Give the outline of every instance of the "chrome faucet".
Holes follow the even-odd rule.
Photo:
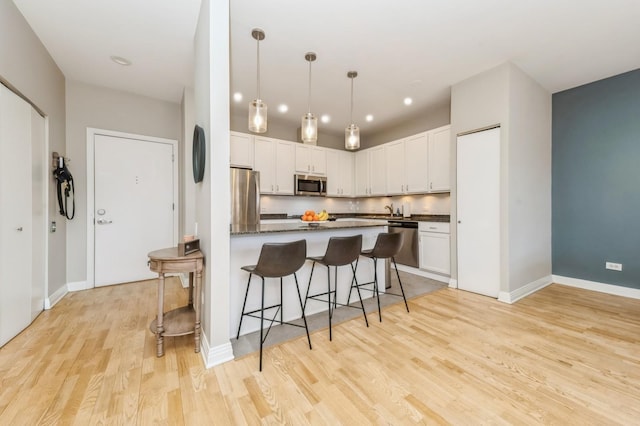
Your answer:
[[[389,210],[390,214],[390,216],[393,216],[393,203],[389,204],[391,205],[385,205],[384,208]]]

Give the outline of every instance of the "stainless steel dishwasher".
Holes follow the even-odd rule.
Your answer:
[[[418,229],[418,221],[396,220],[388,220],[388,229],[390,233],[401,233],[404,235],[402,248],[395,258],[396,263],[418,268],[419,264]]]

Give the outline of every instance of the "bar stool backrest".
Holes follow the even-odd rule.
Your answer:
[[[330,237],[327,248],[322,262],[328,265],[340,266],[349,264],[353,262],[359,257],[362,246],[362,235],[353,235],[355,236],[339,237]]]
[[[282,277],[290,275],[299,270],[306,260],[306,241],[305,239],[286,243],[266,243],[262,246],[259,258],[253,273],[263,277]]]
[[[404,234],[400,233],[380,233],[377,238],[375,245],[371,252],[372,256],[380,259],[389,258],[396,256],[399,252],[402,246]]]

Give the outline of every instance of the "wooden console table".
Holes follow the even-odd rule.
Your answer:
[[[203,253],[199,251],[183,256],[179,256],[177,247],[153,251],[148,254],[150,270],[159,274],[158,283],[158,311],[157,318],[151,322],[150,327],[151,331],[156,334],[157,348],[157,357],[164,356],[164,336],[177,336],[191,334],[195,334],[195,352],[200,352],[201,310],[202,274],[204,259]],[[164,283],[165,273],[185,273],[189,272],[189,301],[188,305],[165,313],[163,308],[164,302]]]

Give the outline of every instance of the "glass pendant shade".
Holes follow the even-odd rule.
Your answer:
[[[345,148],[348,150],[356,150],[360,148],[360,134],[358,126],[354,124],[350,124],[345,130]]]
[[[267,106],[261,99],[256,99],[251,102],[249,106],[248,128],[251,132],[258,133],[265,133],[267,130]]]
[[[307,113],[302,117],[301,124],[301,135],[303,143],[307,143],[312,144],[317,142],[317,118],[311,113]]]

